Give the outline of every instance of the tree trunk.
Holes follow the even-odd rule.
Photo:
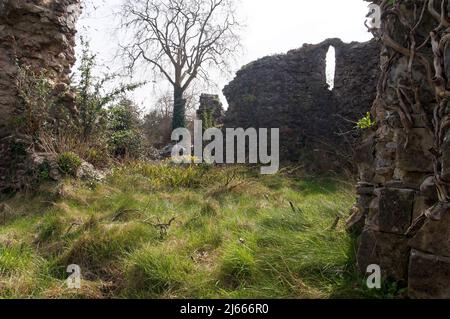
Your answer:
[[[184,128],[186,125],[185,112],[186,114],[185,107],[186,101],[183,97],[184,92],[182,88],[178,86],[174,86],[174,109],[173,116],[172,127],[174,130],[178,128]]]

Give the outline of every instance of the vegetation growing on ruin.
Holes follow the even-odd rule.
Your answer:
[[[373,127],[376,125],[376,121],[373,120],[371,115],[370,112],[366,112],[368,113],[356,123],[356,128],[363,130],[372,128]]]

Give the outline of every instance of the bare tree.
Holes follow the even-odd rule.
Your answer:
[[[133,69],[138,63],[143,62],[151,66],[152,70],[157,73],[161,73],[171,84],[174,90],[172,128],[185,127],[186,112],[184,94],[195,79],[208,80],[208,67],[216,67],[220,70],[227,70],[229,58],[233,56],[239,47],[240,39],[237,33],[240,27],[236,17],[235,0],[125,0],[122,10],[123,19],[122,26],[132,35],[127,37],[127,43],[122,46],[123,51],[130,60],[129,68]]]
[[[144,122],[144,130],[146,135],[152,146],[159,148],[166,146],[171,142],[173,107],[173,95],[170,91],[166,91],[159,97],[149,112],[145,115]],[[196,116],[195,110],[197,103],[197,98],[198,94],[192,87],[185,92],[185,97],[186,123],[188,127],[191,127]]]

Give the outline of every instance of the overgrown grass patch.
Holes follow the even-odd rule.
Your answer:
[[[166,162],[156,163],[132,162],[113,169],[105,182],[94,187],[68,179],[52,191],[42,191],[35,196],[20,194],[5,201],[18,215],[0,229],[0,287],[4,288],[0,293],[0,297],[103,298],[311,298],[374,297],[364,289],[353,267],[355,243],[344,230],[343,221],[354,201],[354,195],[349,185],[327,178],[303,178],[281,173],[271,176],[260,176],[255,169],[243,167],[177,166]],[[67,288],[65,281],[67,277],[66,269],[69,264],[79,264],[82,274],[82,289],[73,291]],[[391,296],[387,287],[387,293],[376,297]],[[22,283],[14,287],[13,281]]]
[[[127,259],[126,268],[127,289],[126,291],[127,295],[142,297],[162,297],[182,288],[187,281],[188,274],[194,271],[193,264],[189,257],[181,254],[152,246],[146,246],[131,254]]]

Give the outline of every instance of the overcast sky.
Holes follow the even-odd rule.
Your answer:
[[[242,65],[267,55],[286,52],[291,49],[299,48],[305,43],[318,43],[328,38],[337,37],[346,42],[357,41],[368,41],[371,37],[364,25],[365,16],[368,12],[367,3],[361,0],[347,0],[343,1],[331,0],[240,0],[239,10],[244,20],[246,27],[242,35],[243,45],[244,50],[239,56],[233,71],[237,71]],[[115,70],[120,69],[120,60],[114,60],[118,42],[114,37],[115,30],[118,26],[118,20],[114,14],[118,9],[123,0],[91,0],[79,22],[79,34],[90,39],[92,50],[98,54],[98,59],[101,64]],[[134,99],[146,109],[150,109],[158,95],[167,88],[165,83],[152,84],[140,89],[133,94]],[[220,93],[224,85],[228,83],[234,76],[234,72],[229,78],[215,76],[214,80],[217,88],[211,87],[209,93]]]

